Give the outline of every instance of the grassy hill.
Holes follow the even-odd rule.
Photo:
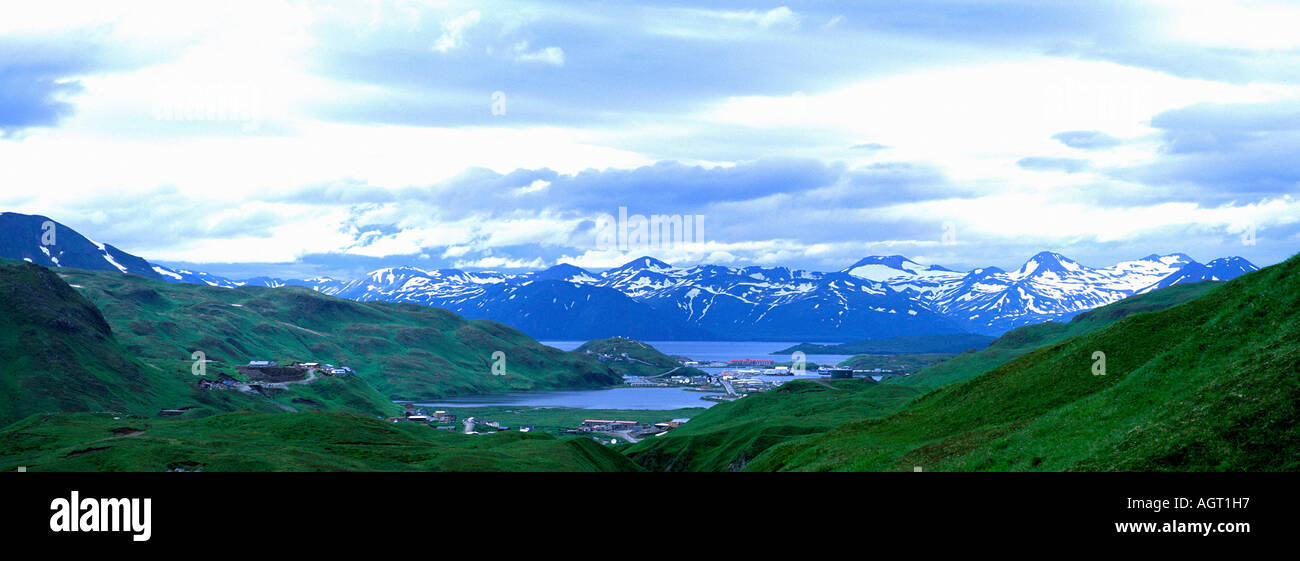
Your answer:
[[[637,467],[616,452],[586,438],[560,439],[544,434],[509,432],[487,435],[462,435],[411,423],[393,423],[345,413],[256,413],[244,411],[193,419],[171,420],[130,417],[115,420],[111,414],[83,413],[33,416],[0,430],[0,471],[14,471],[21,465],[32,471],[162,471],[178,468],[209,471],[633,471]]]
[[[0,273],[0,424],[14,423],[0,430],[0,471],[24,466],[33,471],[161,471],[175,468],[232,471],[378,470],[391,471],[632,471],[639,469],[623,456],[586,438],[560,440],[545,434],[504,433],[481,436],[462,435],[412,423],[386,423],[373,416],[395,414],[401,409],[367,381],[374,379],[396,389],[430,383],[438,391],[566,384],[607,384],[618,376],[594,360],[541,346],[516,331],[490,322],[469,322],[444,311],[405,305],[361,305],[298,290],[230,289],[170,284],[129,275],[60,269],[56,271],[30,264],[3,262]],[[199,389],[189,350],[202,350],[218,362],[209,365],[209,380],[219,372],[239,376],[231,366],[252,358],[327,360],[354,366],[357,376],[318,377],[314,382],[264,390],[267,395]],[[492,376],[488,362],[470,358],[494,350],[507,353],[507,375]],[[181,417],[159,417],[160,409],[187,409]],[[445,363],[434,366],[405,362],[410,356]]]
[[[649,344],[626,337],[614,337],[589,341],[575,349],[574,353],[590,356],[624,376],[651,376],[673,371],[673,375],[691,376],[705,373],[697,369],[681,367],[677,360],[659,351]]]
[[[1012,360],[1030,351],[1099,329],[1134,314],[1162,310],[1197,298],[1218,284],[1209,282],[1176,285],[1151,293],[1132,296],[1111,304],[1088,311],[1076,316],[1068,323],[1048,322],[1021,327],[1006,333],[979,351],[963,353],[922,369],[917,374],[906,377],[885,379],[884,383],[935,388],[973,377]]]
[[[150,367],[166,373],[189,375],[192,351],[203,351],[212,363],[208,370],[234,375],[233,366],[255,360],[322,362],[350,366],[382,395],[396,399],[416,399],[489,392],[608,386],[622,381],[616,373],[587,357],[544,346],[511,327],[485,320],[467,320],[445,310],[408,303],[357,302],[323,295],[302,287],[245,287],[230,289],[187,284],[173,284],[131,275],[60,269],[56,272],[100,310],[124,348]],[[505,375],[493,375],[494,352],[504,352]]]
[[[0,426],[35,413],[52,413],[72,411],[108,411],[153,416],[163,409],[186,408],[191,416],[240,409],[264,411],[295,410],[333,410],[375,415],[397,414],[401,409],[360,378],[322,378],[309,385],[294,385],[285,390],[266,390],[267,396],[249,395],[236,391],[202,391],[196,386],[199,379],[190,372],[190,359],[170,361],[168,369],[138,359],[134,350],[123,344],[100,310],[83,296],[82,290],[66,283],[52,270],[27,263],[0,263],[0,317],[5,318],[0,334]],[[219,367],[208,374],[214,379]]]
[[[623,450],[631,459],[643,467],[657,471],[738,471],[770,447],[786,441],[824,432],[842,424],[867,417],[883,415],[895,410],[923,392],[914,388],[876,384],[867,379],[849,379],[794,380],[772,391],[752,395],[736,401],[718,404],[697,415],[689,422],[661,436],[648,438]]]
[[[1042,347],[984,373],[926,394],[891,415],[845,424],[818,436],[773,446],[746,467],[756,470],[910,470],[919,465],[928,471],[963,470],[1300,470],[1300,441],[1296,429],[1300,399],[1300,256],[1289,260],[1208,289],[1200,297],[1164,310],[1133,314],[1090,332]],[[1106,375],[1093,375],[1095,352],[1105,352]]]
[[[145,371],[116,340],[108,324],[96,308],[49,270],[31,264],[0,264],[0,358],[0,424],[5,424],[39,411],[86,410],[146,410],[151,403],[180,398],[185,394],[184,384]]]
[[[794,381],[786,384],[780,390],[759,394],[731,403],[717,405],[668,434],[636,444],[625,451],[631,459],[650,469],[707,471],[755,468],[751,461],[773,447],[822,434],[844,424],[892,414],[929,390],[974,377],[1033,350],[1100,329],[1135,314],[1162,310],[1191,300],[1215,287],[1217,282],[1184,285],[1133,297],[1082,314],[1067,324],[1047,323],[1023,327],[1006,334],[982,350],[964,353],[925,367],[911,376],[886,378],[878,385],[861,380]],[[883,359],[909,355],[863,355]]]
[[[927,366],[951,359],[956,355],[948,353],[900,353],[898,354],[861,354],[855,355],[841,362],[839,366],[845,368],[865,370],[872,370],[878,368],[884,370],[889,370],[895,373],[914,373]]]

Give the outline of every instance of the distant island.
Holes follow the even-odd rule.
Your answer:
[[[788,355],[798,351],[807,354],[947,354],[957,354],[970,349],[978,350],[988,346],[996,338],[984,335],[964,333],[960,334],[917,335],[875,339],[867,339],[837,344],[824,344],[802,343],[771,353],[775,355]]]

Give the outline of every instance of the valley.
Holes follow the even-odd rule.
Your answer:
[[[1299,359],[1295,353],[1297,258],[1228,281],[1200,280],[1197,270],[1218,278],[1223,265],[1195,267],[1177,257],[1105,271],[1079,269],[1052,253],[1012,274],[1020,287],[1073,273],[1096,278],[1135,268],[1170,282],[1127,281],[1128,293],[1095,297],[1084,309],[1035,307],[1060,321],[1037,321],[991,336],[957,330],[794,345],[666,340],[658,344],[692,350],[671,355],[633,337],[598,337],[558,349],[498,321],[466,318],[428,303],[330,296],[318,287],[196,284],[114,270],[92,270],[0,260],[2,377],[0,469],[87,471],[436,470],[606,471],[1037,470],[1293,470]],[[599,289],[647,294],[670,285],[644,280],[648,272],[670,279],[677,271],[646,258],[598,275],[565,269],[518,285],[579,292],[595,278],[618,279]],[[922,291],[923,277],[953,274],[894,259],[858,263],[852,278],[879,277],[885,267],[915,274],[907,301],[941,302],[942,283]],[[137,262],[89,240],[107,263]],[[795,373],[797,352],[817,359],[806,373]],[[683,398],[631,406],[656,392]],[[868,293],[889,283],[874,285],[852,285]],[[516,281],[503,280],[492,284],[505,291]],[[606,400],[621,391],[634,401]],[[629,322],[662,321],[631,315]]]

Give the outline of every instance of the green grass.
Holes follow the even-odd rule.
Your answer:
[[[914,373],[926,366],[947,360],[957,355],[946,353],[902,353],[885,355],[873,354],[863,354],[855,355],[837,365],[844,368],[868,370],[877,369],[890,370],[895,373]]]
[[[659,351],[647,343],[624,337],[590,340],[572,352],[590,356],[624,376],[653,376],[673,370],[673,375],[691,376],[705,374],[698,369],[681,367],[677,360]]]
[[[756,470],[913,470],[1021,470],[1158,471],[1162,470],[1291,471],[1300,468],[1296,422],[1300,411],[1300,256],[1285,262],[1203,290],[1199,297],[1163,310],[1132,314],[1086,333],[1039,348],[978,376],[935,390],[888,416],[845,424],[817,436],[772,447],[746,467]],[[1106,375],[1093,375],[1094,352],[1106,353]],[[1104,325],[1110,310],[1092,318]],[[1176,302],[1178,293],[1156,296]]]
[[[741,469],[771,446],[823,432],[844,423],[865,417],[882,415],[897,409],[922,392],[913,388],[876,384],[864,379],[793,380],[772,391],[752,395],[736,401],[718,404],[693,417],[691,421],[661,436],[648,438],[623,450],[630,458],[644,468],[659,471],[733,471]]]
[[[1198,297],[1219,283],[1206,282],[1176,285],[1151,293],[1133,296],[1105,306],[1080,314],[1067,323],[1048,322],[1021,327],[1006,333],[981,350],[963,353],[921,369],[918,373],[905,377],[884,379],[884,383],[928,388],[933,389],[970,378],[1013,360],[1035,349],[1097,330],[1133,314],[1163,310]]]
[[[410,423],[394,423],[343,413],[269,413],[233,412],[197,419],[167,420],[124,416],[120,421],[104,413],[71,413],[33,416],[0,430],[0,471],[12,471],[23,465],[30,471],[162,471],[175,467],[212,471],[636,471],[637,467],[616,452],[585,438],[558,439],[547,434],[508,432],[489,435],[462,435]]]
[[[491,392],[608,386],[622,382],[617,374],[589,358],[541,345],[519,331],[496,322],[465,319],[445,310],[408,303],[358,302],[326,296],[302,287],[245,287],[231,289],[158,281],[130,275],[61,269],[56,272],[99,308],[126,351],[165,373],[189,375],[191,352],[203,351],[208,359],[218,361],[209,370],[232,372],[232,366],[254,360],[325,362],[351,366],[381,394],[396,399],[419,399]],[[505,375],[493,375],[493,355],[497,350],[505,353]]]
[[[534,425],[535,430],[554,433],[560,430],[576,428],[586,419],[629,420],[651,424],[668,421],[677,418],[693,418],[705,412],[707,408],[686,408],[670,410],[621,410],[599,409],[547,408],[495,406],[488,407],[453,408],[449,407],[427,407],[428,410],[443,410],[456,415],[461,419],[474,416],[478,421],[496,421],[515,430],[521,425],[529,424]]]
[[[629,457],[647,469],[708,471],[746,469],[774,469],[786,467],[770,460],[847,424],[883,417],[898,411],[905,411],[932,398],[925,392],[975,377],[1037,349],[1054,345],[1070,338],[1100,330],[1134,314],[1163,310],[1194,299],[1217,286],[1216,282],[1176,286],[1150,294],[1132,297],[1081,315],[1066,324],[1050,323],[1028,326],[1009,332],[983,350],[966,352],[927,366],[909,377],[887,377],[879,385],[856,380],[826,380],[835,390],[815,386],[811,381],[792,382],[778,391],[748,397],[736,402],[716,406],[670,434],[626,448]],[[923,362],[916,355],[864,355],[863,360],[886,361]],[[812,453],[803,458],[821,469]],[[905,464],[899,464],[898,469],[912,469]]]
[[[183,374],[162,371],[141,363],[116,338],[113,331],[98,309],[51,271],[33,264],[0,264],[0,368],[0,426],[35,413],[69,411],[118,411],[144,415],[157,413],[159,409],[193,406],[202,411],[227,410],[242,408],[272,410],[275,406],[230,391],[198,394],[188,361]]]

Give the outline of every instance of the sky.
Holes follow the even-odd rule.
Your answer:
[[[959,270],[992,265],[1012,270],[1038,251],[1054,250],[1091,266],[1179,251],[1202,261],[1236,254],[1263,266],[1288,258],[1300,242],[1300,4],[1273,1],[947,0],[832,2],[312,2],[48,2],[0,4],[0,210],[43,215],[151,261],[235,276],[354,276],[383,265],[520,271],[567,263],[598,270],[647,254],[681,267],[702,263],[841,270],[864,256],[898,254]],[[648,240],[639,234],[653,216],[691,223],[680,238]]]

